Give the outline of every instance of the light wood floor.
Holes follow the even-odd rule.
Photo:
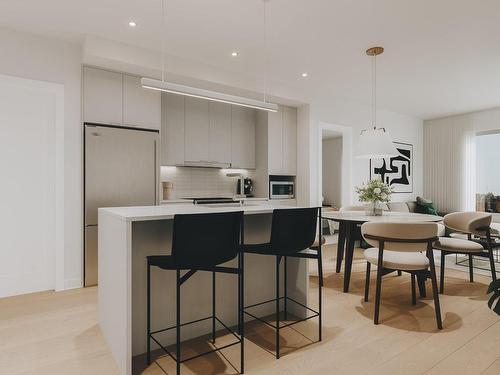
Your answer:
[[[283,357],[278,361],[261,346],[272,351],[274,340],[273,332],[259,324],[248,324],[246,347],[246,373],[251,374],[441,374],[473,374],[500,375],[500,318],[487,308],[485,292],[488,278],[479,276],[474,284],[467,282],[468,274],[452,270],[448,271],[445,295],[440,297],[445,330],[437,332],[431,295],[414,306],[410,305],[410,281],[408,276],[396,277],[391,274],[383,279],[381,324],[375,327],[372,322],[373,306],[373,293],[369,303],[362,301],[365,263],[357,255],[350,294],[341,293],[342,274],[333,274],[333,247],[328,247],[325,256],[326,284],[324,290],[324,337],[322,343],[313,343],[317,336],[316,321],[305,322],[282,332]],[[113,375],[117,371],[97,324],[96,288],[88,288],[55,293],[49,292],[27,295],[0,300],[0,374],[13,375],[22,374],[53,375],[94,374]],[[224,351],[223,355],[210,355],[185,364],[182,368],[184,374],[235,374],[239,364],[239,346],[235,346]],[[175,374],[173,360],[162,358],[144,371],[145,375]],[[311,302],[316,302],[317,278],[313,273],[311,277]],[[204,348],[205,344],[198,342],[196,348]]]

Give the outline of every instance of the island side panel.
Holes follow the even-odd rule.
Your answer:
[[[131,223],[124,221],[119,217],[99,212],[98,247],[98,276],[99,280],[98,293],[98,304],[99,324],[109,347],[118,366],[120,374],[131,375],[131,290],[130,265],[131,243]]]
[[[132,352],[134,357],[146,352],[146,336],[147,270],[146,255],[170,254],[172,230],[172,220],[134,222],[132,228]],[[275,295],[275,257],[247,254],[245,258],[245,305],[272,299]],[[152,330],[173,326],[175,322],[175,272],[156,269],[152,269]],[[207,272],[198,272],[182,285],[181,294],[181,321],[185,322],[211,316],[212,290],[211,292],[212,274]],[[217,274],[216,279],[217,294],[216,315],[231,327],[237,324],[237,275]],[[307,299],[307,260],[288,259],[288,278],[289,294],[304,304]],[[269,242],[272,213],[245,215],[245,243]],[[182,328],[182,340],[200,336],[211,331],[211,322],[207,321]],[[168,333],[163,333],[158,336],[165,345],[175,343],[175,329]],[[259,315],[272,314],[275,307],[273,303],[251,311]],[[291,307],[289,311],[304,315],[302,309],[297,310]],[[228,266],[236,266],[237,262],[233,261],[226,264]],[[152,350],[158,347],[152,343]],[[193,228],[193,237],[197,229]]]

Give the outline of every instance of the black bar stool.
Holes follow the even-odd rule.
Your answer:
[[[180,364],[207,354],[219,351],[233,345],[240,344],[240,372],[244,373],[244,331],[243,308],[243,255],[241,251],[241,245],[243,241],[243,211],[234,212],[203,214],[189,214],[175,215],[173,222],[172,248],[171,255],[147,256],[147,364],[151,364],[151,340],[157,343],[176,363],[176,373],[180,375]],[[176,324],[171,327],[151,332],[151,267],[158,267],[164,270],[176,270]],[[181,285],[198,271],[205,271],[212,272],[212,315],[208,317],[189,322],[181,323],[180,313],[181,291]],[[232,334],[236,337],[237,341],[228,344],[185,359],[181,359],[180,327],[212,319],[212,343],[215,344],[215,326],[217,321]],[[215,273],[226,273],[238,275],[238,333],[234,332],[217,317],[215,311]],[[155,335],[172,329],[176,329],[176,354],[174,355],[163,346]],[[238,267],[219,266],[235,258],[238,257]],[[181,276],[183,269],[188,271]],[[197,229],[193,235],[193,228]]]
[[[279,359],[280,353],[279,330],[312,318],[318,317],[319,323],[319,341],[322,341],[322,320],[321,316],[323,276],[322,267],[322,234],[320,225],[319,232],[319,241],[315,244],[316,231],[318,224],[318,216],[321,216],[321,208],[301,208],[277,209],[273,212],[270,242],[262,244],[243,244],[243,252],[248,253],[275,256],[276,260],[276,298],[244,307],[244,313],[276,330],[276,358]],[[316,311],[288,296],[287,291],[287,257],[316,259],[318,263],[319,286],[318,284],[319,309]],[[312,315],[280,326],[280,300],[284,300],[284,316],[287,320],[287,302],[292,302],[310,311]],[[270,323],[246,311],[251,308],[275,301],[276,307],[275,312],[276,324]],[[284,296],[280,298],[280,262],[284,257]]]

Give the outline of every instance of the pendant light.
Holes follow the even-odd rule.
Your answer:
[[[361,132],[358,143],[358,151],[356,155],[357,158],[374,159],[380,159],[397,156],[399,154],[388,132],[382,127],[377,129],[376,112],[376,57],[384,52],[383,47],[373,47],[366,50],[366,54],[372,57],[372,128],[363,130]]]
[[[278,112],[278,107],[276,104],[267,102],[266,97],[267,86],[264,90],[264,100],[262,101],[250,98],[237,96],[190,86],[173,83],[165,81],[165,0],[161,0],[162,10],[161,8],[162,24],[162,79],[160,80],[145,78],[141,78],[141,84],[143,88],[151,89],[180,95],[193,97],[240,106],[247,107],[272,112]]]

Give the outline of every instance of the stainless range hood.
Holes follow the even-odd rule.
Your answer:
[[[231,168],[231,164],[229,163],[214,162],[208,161],[203,161],[199,160],[201,161],[185,161],[182,165],[178,165],[178,166],[191,167],[214,168],[222,169]]]

